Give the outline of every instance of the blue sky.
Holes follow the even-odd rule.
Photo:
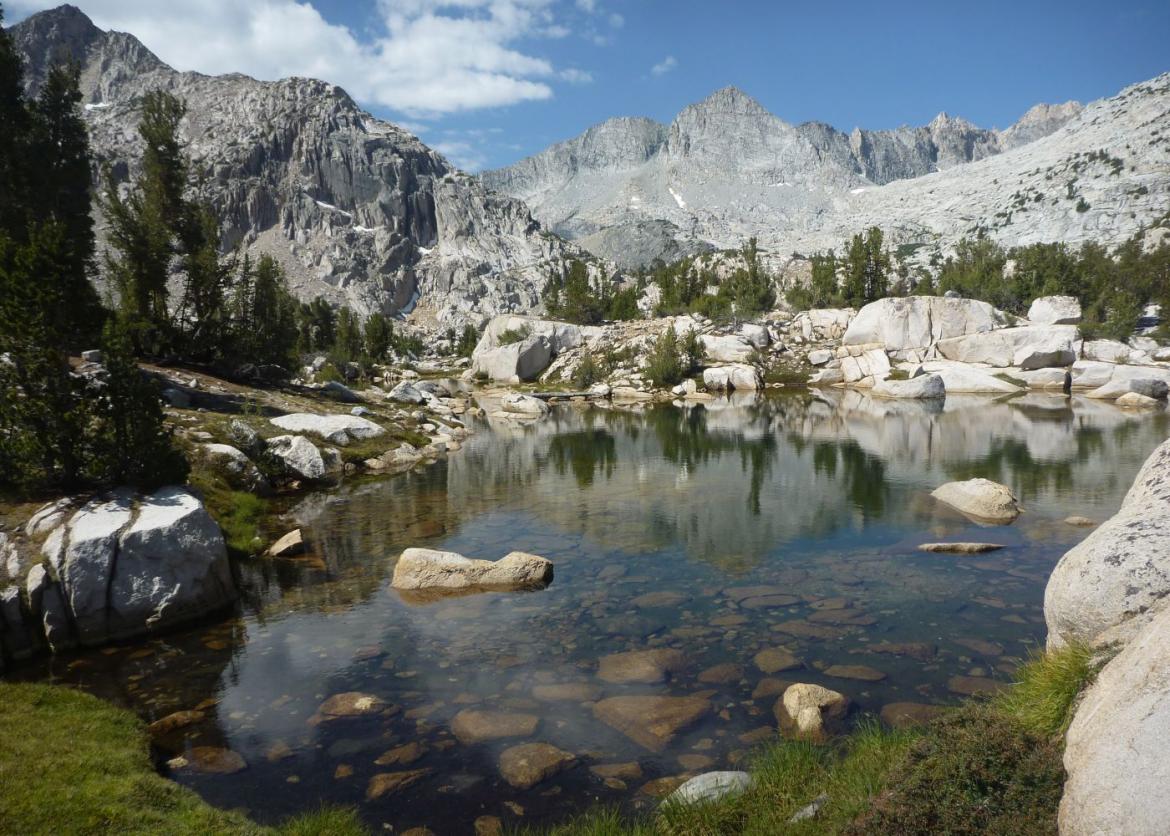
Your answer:
[[[985,126],[1006,127],[1036,102],[1090,101],[1170,69],[1170,1],[1120,0],[1113,2],[817,2],[718,2],[639,0],[266,0],[244,3],[226,0],[74,0],[99,26],[133,32],[173,67],[215,73],[239,70],[263,78],[307,74],[340,84],[373,113],[407,126],[458,164],[472,170],[510,163],[614,115],[644,115],[668,122],[680,109],[724,85],[735,84],[787,121],[821,120],[843,130],[925,123],[943,110]],[[9,24],[54,2],[11,0],[5,4]]]

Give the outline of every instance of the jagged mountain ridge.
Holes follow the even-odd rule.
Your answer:
[[[142,94],[157,87],[185,99],[189,110],[182,126],[198,188],[223,219],[223,233],[228,245],[269,252],[284,264],[295,294],[305,299],[323,296],[367,314],[411,312],[446,325],[481,320],[496,313],[534,309],[547,273],[581,251],[543,230],[520,200],[491,192],[406,131],[370,116],[337,86],[303,77],[265,83],[240,74],[213,76],[172,70],[130,34],[101,31],[76,7],[64,6],[32,16],[8,30],[26,62],[26,87],[35,94],[53,61],[68,57],[80,63],[82,92],[95,158],[124,179],[131,175],[141,150],[136,128]]]
[[[668,127],[647,119],[612,119],[509,167],[480,174],[486,185],[524,200],[547,227],[606,257],[621,259],[624,252],[652,259],[654,250],[702,246],[735,247],[752,234],[779,252],[809,252],[838,245],[843,238],[873,223],[891,232],[896,243],[948,248],[960,237],[983,230],[1009,244],[1049,240],[1117,242],[1170,208],[1166,147],[1154,126],[1167,123],[1170,77],[1165,75],[1089,105],[1037,105],[1003,132],[980,128],[942,113],[926,127],[844,133],[822,123],[787,124],[737,88],[726,88],[683,110]],[[1037,182],[1036,170],[1075,193],[1067,203]],[[1122,164],[1102,166],[1076,155],[1102,154]],[[1101,196],[1099,201],[1077,210],[1081,193]],[[645,240],[650,221],[660,232],[656,244]]]

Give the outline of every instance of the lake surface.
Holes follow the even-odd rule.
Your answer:
[[[482,424],[460,452],[429,470],[298,499],[280,526],[302,525],[313,551],[308,558],[241,565],[246,600],[225,620],[146,643],[51,659],[25,668],[16,675],[72,683],[135,710],[148,721],[200,705],[207,718],[160,740],[159,766],[218,806],[243,808],[266,822],[327,802],[356,805],[374,828],[427,826],[439,834],[471,833],[476,817],[493,814],[508,823],[551,823],[597,801],[637,807],[656,803],[639,790],[655,778],[732,767],[774,721],[775,694],[754,660],[759,650],[784,647],[804,663],[773,678],[822,684],[851,697],[860,716],[894,702],[943,704],[957,700],[954,676],[1009,680],[1016,663],[1043,642],[1042,594],[1051,566],[1089,531],[1063,522],[1071,514],[1101,521],[1115,511],[1141,463],[1170,430],[1166,415],[1137,415],[1086,399],[1031,394],[1010,400],[949,397],[944,408],[875,400],[853,391],[626,410],[567,405],[533,426]],[[543,592],[479,595],[414,605],[388,586],[395,559],[409,546],[440,548],[491,560],[520,549],[554,560],[556,580]],[[632,694],[709,696],[713,710],[653,752],[594,717],[594,699]],[[943,482],[977,476],[1003,481],[1016,491],[1025,513],[1010,527],[980,527],[933,501],[928,493]],[[524,791],[500,778],[499,752],[527,741],[548,742],[580,757],[579,764]],[[598,661],[611,653],[657,648],[677,648],[687,661],[667,682],[617,685],[598,678]],[[466,708],[536,716],[538,725],[530,736],[461,744],[450,732],[451,718]],[[212,776],[163,764],[194,746],[227,746],[247,760],[247,770]],[[319,722],[318,708],[330,695],[357,690],[393,706],[373,716]],[[954,539],[1003,543],[1003,551],[971,556],[921,553],[919,543]],[[426,769],[402,790],[366,800],[373,774]],[[607,784],[590,765],[637,761],[644,776]],[[830,675],[830,665],[864,665],[886,675],[876,683]],[[393,766],[374,764],[387,751],[412,742]],[[549,701],[560,683],[576,683],[569,699]],[[910,655],[887,652],[903,643],[923,644]]]

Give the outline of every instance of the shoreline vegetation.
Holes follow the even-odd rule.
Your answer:
[[[760,745],[746,761],[753,783],[744,793],[697,804],[662,803],[653,813],[628,817],[615,807],[599,807],[547,828],[520,828],[504,832],[536,836],[720,836],[724,834],[803,834],[1054,833],[1064,779],[1063,738],[1078,699],[1103,662],[1085,645],[1074,644],[1033,658],[1018,669],[1015,684],[987,699],[971,699],[923,726],[888,728],[869,716],[860,719],[852,732],[823,744],[782,738]],[[198,833],[350,836],[369,832],[353,809],[325,807],[267,828],[240,812],[219,810],[154,770],[144,724],[130,712],[71,688],[48,684],[0,683],[0,819],[15,833]]]

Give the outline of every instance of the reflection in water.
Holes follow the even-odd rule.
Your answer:
[[[1054,560],[1085,533],[1061,522],[1070,513],[1102,519],[1114,511],[1143,459],[1168,434],[1166,416],[1132,416],[1101,402],[1032,395],[1006,400],[949,397],[944,405],[886,402],[845,391],[784,398],[739,398],[686,407],[653,406],[633,411],[565,406],[534,426],[486,425],[451,460],[427,470],[302,498],[288,509],[287,522],[305,529],[311,553],[297,560],[242,565],[246,598],[237,615],[221,623],[126,648],[49,660],[18,675],[69,681],[133,708],[148,720],[198,706],[206,718],[159,741],[160,761],[195,745],[230,747],[248,760],[248,770],[230,777],[178,771],[173,776],[221,806],[241,806],[268,822],[324,801],[357,805],[370,824],[462,834],[479,814],[532,823],[554,820],[596,800],[645,805],[637,790],[646,779],[737,764],[750,743],[775,724],[772,707],[783,684],[761,672],[754,657],[765,648],[784,647],[804,664],[778,677],[819,683],[846,693],[867,713],[891,702],[947,703],[962,682],[1009,678],[1017,660],[1043,636],[1042,587]],[[554,560],[557,580],[542,593],[481,595],[416,606],[387,588],[396,555],[407,546],[430,546],[493,559],[519,548]],[[594,700],[628,694],[709,696],[713,710],[654,753],[595,718]],[[1019,494],[1027,512],[1012,527],[983,529],[931,501],[928,493],[944,481],[979,475],[1007,483]],[[501,777],[496,760],[506,747],[527,740],[545,741],[580,756],[581,764],[529,790],[512,789]],[[598,678],[598,659],[614,652],[674,647],[686,655],[686,668],[657,682],[617,683]],[[452,718],[471,708],[535,717],[537,730],[528,737],[472,742],[451,735]],[[330,696],[347,690],[374,694],[394,707],[376,716],[318,722],[317,707]],[[924,555],[915,546],[943,538],[993,540],[1007,548],[981,556]],[[365,792],[376,773],[427,770],[413,785],[370,801]],[[637,760],[645,778],[607,786],[588,765]],[[873,683],[834,676],[833,665],[868,666],[886,677]]]

